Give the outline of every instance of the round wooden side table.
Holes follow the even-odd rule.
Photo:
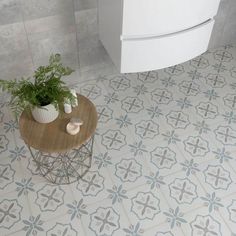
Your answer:
[[[82,95],[78,95],[78,106],[69,114],[62,112],[56,120],[48,124],[41,124],[35,121],[32,116],[25,111],[21,114],[19,122],[20,126],[20,133],[22,138],[28,147],[37,167],[43,176],[50,182],[60,184],[68,184],[76,181],[84,176],[91,166],[94,135],[97,124],[97,113],[95,107],[91,101]],[[83,122],[79,133],[75,135],[71,135],[66,132],[66,126],[72,117],[80,118]]]

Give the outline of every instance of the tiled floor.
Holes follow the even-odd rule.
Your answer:
[[[20,137],[17,124],[8,109],[5,97],[1,94],[0,107],[0,235],[31,236],[111,236],[231,236],[236,235],[236,46],[226,46],[209,52],[189,62],[162,70],[145,73],[120,75],[108,66],[87,72],[76,86],[78,91],[91,99],[96,105],[99,116],[99,121],[95,143],[92,167],[89,173],[77,183],[64,186],[52,185],[40,177],[27,149]]]

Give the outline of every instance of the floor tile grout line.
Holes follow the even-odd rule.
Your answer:
[[[127,213],[127,211],[126,211],[124,206],[122,202],[118,204],[122,207],[122,208],[124,212],[126,217],[129,221],[129,223],[131,226],[131,222]],[[106,168],[107,171],[109,176],[110,176],[111,182],[112,180],[113,185],[115,185],[114,180],[113,182],[112,175],[110,173],[109,169]]]
[[[219,211],[218,213],[220,217],[224,222],[230,232],[231,232],[232,236],[233,236],[233,232],[229,226],[227,221],[225,219],[221,214]]]

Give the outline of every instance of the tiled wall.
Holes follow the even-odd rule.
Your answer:
[[[20,1],[16,0],[4,0],[0,2],[0,68],[1,72],[0,77],[2,79],[8,79],[17,76],[18,72],[20,74],[24,73],[27,74],[31,72],[33,67],[32,58],[31,60],[27,37],[25,29],[23,22],[23,17],[22,15]]]
[[[234,0],[221,0],[221,1],[218,13],[216,17],[216,21],[210,43],[210,48],[214,48],[223,45],[232,43],[236,43],[236,1]]]
[[[87,71],[91,68],[96,68],[105,65],[111,62],[109,58],[99,39],[98,33],[97,10],[97,0],[74,0],[75,6],[75,16],[77,28],[77,36],[79,49],[78,54],[79,52],[79,57],[80,69],[83,71]]]
[[[47,63],[48,57],[51,53],[61,53],[66,64],[70,64],[73,68],[78,65],[77,45],[74,11],[74,4],[73,0],[2,0],[0,2],[0,78],[5,79],[10,79],[24,75],[31,75],[34,69],[39,65]]]
[[[110,62],[109,58],[99,40],[97,24],[97,0],[4,0],[0,0],[0,78],[9,79],[23,75],[32,74],[33,69],[39,65],[47,62],[48,55],[54,52],[61,53],[65,62],[74,68],[78,68],[82,71],[87,71],[91,68],[96,68],[104,65]],[[210,44],[210,48],[229,43],[236,43],[236,0],[222,0]]]

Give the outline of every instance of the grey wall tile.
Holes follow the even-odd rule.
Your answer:
[[[75,22],[74,15],[72,14],[62,14],[64,15],[47,16],[49,17],[40,18],[32,20],[25,21],[25,25],[26,31],[28,35],[50,31],[60,31],[64,33],[76,32]]]
[[[224,28],[224,22],[217,22],[217,24],[215,24],[212,32],[211,38],[209,44],[209,49],[218,47],[219,46],[223,44],[222,35]]]
[[[2,68],[0,68],[1,73],[0,78],[6,80],[19,79],[22,77],[29,77],[32,75],[33,71],[33,65],[31,59],[32,58],[22,58],[14,59],[13,55],[9,56],[9,60],[12,59],[11,63],[6,63]],[[0,63],[3,65],[4,65],[4,63],[2,64],[2,60]]]
[[[62,54],[62,58],[64,64],[77,69],[78,65],[78,61],[76,33],[74,10],[74,4],[73,0],[5,0],[0,0],[0,66],[1,78],[10,79],[24,75],[32,75],[34,69],[41,65],[48,63],[49,56],[53,53],[58,53]],[[17,23],[9,24],[11,22],[17,21]],[[19,10],[22,5],[22,9],[23,13]]]
[[[71,67],[74,71],[75,70],[78,68],[78,57],[76,52],[72,52],[74,53],[61,53],[60,52],[63,65]],[[44,57],[36,58],[35,59],[33,65],[34,63],[34,69],[42,65],[48,65],[48,62],[50,54]],[[54,51],[53,53],[55,53]]]
[[[97,14],[97,10],[95,7],[94,9],[90,9],[82,11],[79,11],[75,13],[76,30],[77,32],[78,40],[88,37],[98,34],[98,27]]]
[[[236,38],[235,36],[236,32],[236,28],[235,24],[236,20],[236,1],[234,0],[221,0],[221,2],[219,8],[218,13],[215,19],[216,21],[213,30],[209,46],[209,48],[214,48],[230,43],[236,43]]]
[[[48,58],[50,54],[54,53],[67,54],[72,54],[77,52],[76,38],[76,34],[74,32],[65,34],[61,31],[46,31],[48,32],[39,33],[31,35],[28,37],[30,45],[31,52],[33,59],[34,62],[39,60],[42,58]]]
[[[234,0],[229,0],[229,8],[227,16],[224,27],[224,30],[222,36],[222,41],[226,44],[236,43],[236,1]]]
[[[73,0],[21,0],[22,5],[22,9],[24,17],[25,20],[29,20],[34,19],[41,18],[49,16],[64,14],[69,13],[73,15],[74,13],[74,4]]]
[[[22,16],[20,4],[20,0],[1,0],[0,3],[0,25],[8,24],[16,22],[21,22],[22,20]]]
[[[75,14],[76,28],[78,44],[79,66],[80,71],[86,71],[92,68],[97,68],[102,66],[107,63],[110,59],[99,39],[98,33],[97,10],[97,8],[89,8],[91,9],[86,9],[79,11],[78,10]]]
[[[32,59],[31,56],[27,39],[27,37],[23,22],[19,21],[18,23],[15,23],[3,25],[0,26],[0,75],[1,79],[6,79],[6,80],[10,79],[19,78],[23,76],[28,76],[32,73],[33,69]]]
[[[223,43],[222,38],[222,34],[224,29],[225,23],[226,20],[229,7],[229,0],[221,0],[217,15],[216,15],[215,19],[215,23],[211,37],[210,43],[209,44],[209,48],[214,48],[221,45]]]
[[[97,8],[97,0],[74,0],[75,11],[80,11],[93,8]]]
[[[98,66],[99,67],[111,63],[111,60],[103,46],[100,41],[98,35],[94,35],[86,38],[80,39],[78,43],[79,47],[79,57],[80,69],[82,70],[86,70],[92,66],[94,67]]]
[[[24,28],[24,24],[22,23],[16,23],[12,24],[4,25],[0,26],[0,55],[5,55],[15,52],[13,53],[17,53],[19,51],[28,50],[27,36],[26,35]]]
[[[23,50],[22,51],[14,52],[4,55],[0,55],[0,70],[1,70],[12,65],[23,64],[32,64],[31,56],[29,52],[30,51]]]
[[[101,43],[99,39],[99,35],[97,34],[93,35],[90,35],[86,37],[85,37],[78,42],[79,48],[81,48],[81,50],[90,50],[88,49],[92,50],[93,49],[101,46]]]
[[[81,74],[79,70],[77,69],[79,68],[75,69],[70,63],[70,67],[76,70],[70,75],[65,77],[63,77],[63,80],[66,84],[68,86],[71,88],[74,88],[74,85],[78,84],[80,81]]]

